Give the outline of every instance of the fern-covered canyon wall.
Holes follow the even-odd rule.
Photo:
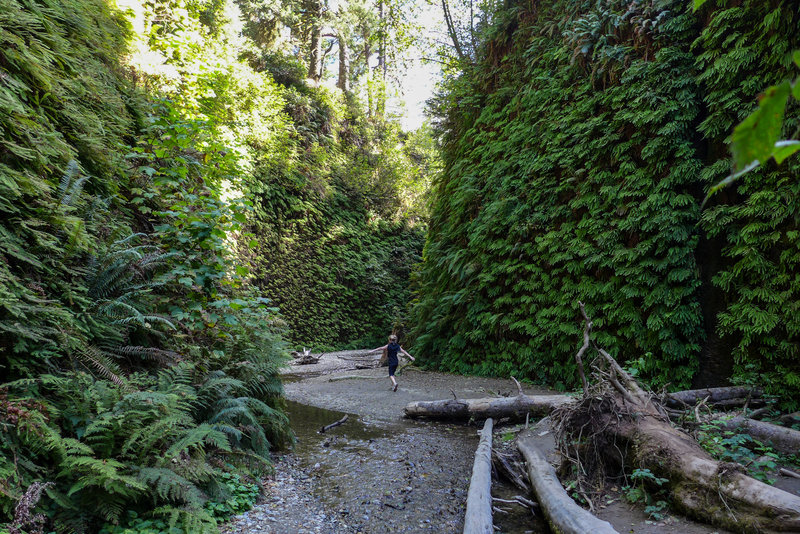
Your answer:
[[[248,188],[255,203],[255,224],[250,228],[258,242],[248,253],[253,258],[255,283],[274,299],[289,327],[288,335],[293,344],[321,350],[336,348],[359,348],[383,342],[390,331],[403,332],[407,328],[411,270],[421,259],[426,217],[425,194],[431,175],[437,171],[438,155],[427,129],[406,135],[392,123],[365,117],[352,102],[334,102],[323,93],[302,87],[301,80],[296,80],[286,102],[286,113],[293,118],[294,129],[286,144],[286,156],[259,166]]]
[[[800,232],[800,163],[771,164],[747,176],[700,208],[707,189],[729,174],[731,164],[726,142],[735,125],[756,107],[760,90],[796,75],[790,53],[800,47],[800,3],[790,0],[709,2],[695,14],[686,1],[539,0],[508,3],[496,16],[475,64],[448,85],[440,100],[446,172],[434,185],[430,226],[415,306],[416,349],[440,368],[463,372],[523,376],[569,388],[577,383],[572,357],[581,343],[582,322],[576,301],[585,301],[599,343],[656,386],[680,387],[733,379],[763,385],[792,405],[800,398],[800,336]],[[787,109],[786,136],[800,125],[797,106]]]
[[[46,482],[37,510],[47,527],[63,532],[114,532],[148,523],[155,531],[172,523],[177,532],[215,532],[217,523],[257,497],[257,487],[244,479],[268,469],[271,449],[289,441],[288,423],[280,410],[282,386],[276,370],[286,356],[276,312],[267,299],[253,290],[226,242],[240,231],[249,209],[242,199],[224,199],[223,183],[235,183],[247,162],[228,148],[248,139],[231,137],[220,109],[231,110],[224,100],[244,102],[231,111],[243,122],[256,101],[264,112],[276,103],[277,86],[240,63],[221,64],[229,45],[200,21],[203,6],[187,5],[173,27],[156,26],[158,3],[139,11],[139,30],[132,28],[133,15],[103,1],[6,1],[0,2],[0,220],[0,523],[10,521],[22,494]],[[151,73],[136,69],[131,59],[137,47],[151,56]],[[200,62],[207,66],[201,79],[188,83]],[[223,98],[210,103],[205,97],[213,86]],[[187,35],[208,46],[185,47]],[[35,523],[15,526],[35,530]]]
[[[217,523],[251,507],[259,493],[255,480],[270,468],[270,452],[291,442],[278,371],[287,358],[287,339],[309,340],[312,327],[330,345],[382,335],[406,309],[409,265],[421,254],[424,186],[437,165],[429,133],[405,134],[388,118],[365,112],[357,96],[306,82],[306,66],[291,54],[263,46],[242,31],[245,2],[192,0],[64,0],[0,0],[0,415],[0,526],[12,520],[17,501],[46,481],[37,509],[46,528],[64,532],[217,532]],[[314,250],[322,257],[299,257]]]

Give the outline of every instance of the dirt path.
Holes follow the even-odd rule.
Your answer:
[[[279,534],[324,533],[455,533],[463,530],[463,515],[474,451],[478,441],[477,427],[409,421],[402,419],[402,408],[410,401],[448,398],[455,394],[462,398],[515,394],[516,388],[511,381],[423,372],[409,366],[398,376],[399,390],[392,393],[385,368],[355,369],[376,362],[378,355],[368,356],[362,350],[325,354],[317,365],[291,366],[286,370],[286,390],[290,417],[299,441],[293,453],[276,458],[276,474],[266,482],[266,501],[226,526],[226,533],[258,532]],[[705,534],[721,531],[671,516],[653,522],[642,511],[622,502],[618,495],[611,494],[598,515],[613,524],[619,532]],[[495,521],[503,533],[547,533],[546,527],[522,509],[509,510],[510,514],[495,514]],[[319,428],[340,418],[344,413],[351,414],[346,424],[319,435]],[[513,496],[517,491],[501,485],[495,495]],[[507,429],[499,428],[495,439],[512,438]],[[545,393],[545,389],[525,386],[525,393]]]

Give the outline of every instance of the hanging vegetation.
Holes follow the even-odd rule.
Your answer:
[[[514,2],[498,12],[474,65],[448,84],[438,99],[446,170],[434,188],[430,226],[415,305],[416,349],[441,369],[496,375],[516,373],[563,387],[576,385],[573,363],[563,356],[575,351],[577,300],[591,301],[597,340],[654,385],[688,386],[693,379],[709,384],[729,377],[762,385],[791,405],[800,398],[798,286],[798,162],[769,163],[739,179],[734,188],[719,193],[701,210],[707,190],[730,173],[726,137],[757,105],[759,91],[797,76],[790,54],[800,46],[800,5],[795,1],[744,1],[731,6],[710,1],[695,14],[689,1],[659,0],[650,2],[553,0],[544,2]],[[798,126],[797,104],[788,106],[783,138],[789,138]]]
[[[407,329],[407,306],[410,299],[409,281],[412,267],[420,261],[425,229],[425,191],[438,162],[428,130],[405,135],[394,123],[363,116],[353,104],[346,105],[325,89],[305,89],[288,91],[286,113],[293,118],[294,131],[281,151],[281,160],[259,162],[248,185],[255,204],[252,232],[258,237],[256,246],[245,252],[253,258],[255,281],[266,294],[273,295],[288,325],[290,338],[295,344],[320,349],[369,346],[383,341],[389,331]]]
[[[173,526],[172,532],[216,532],[216,521],[254,502],[258,491],[242,479],[269,469],[270,449],[289,440],[287,420],[280,410],[282,386],[276,372],[285,355],[274,307],[245,284],[246,267],[236,264],[227,241],[241,230],[248,208],[245,202],[223,199],[223,183],[234,183],[242,163],[223,141],[224,126],[210,107],[203,114],[187,92],[176,102],[158,79],[125,74],[121,61],[133,36],[125,17],[102,1],[6,1],[0,2],[0,219],[0,436],[0,521],[15,531],[35,529],[45,523],[63,532],[109,532],[147,522]],[[234,93],[221,74],[210,77],[220,93]],[[184,23],[205,35],[196,15],[189,12]],[[166,56],[175,59],[185,49],[174,43]]]

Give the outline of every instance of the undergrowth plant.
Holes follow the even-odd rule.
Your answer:
[[[651,519],[658,521],[664,519],[666,510],[668,509],[668,498],[664,490],[667,488],[659,489],[670,480],[657,477],[648,469],[635,469],[628,477],[631,483],[625,485],[622,489],[623,495],[626,500],[631,503],[641,503],[645,505],[645,511]]]
[[[772,448],[753,438],[749,434],[723,429],[720,423],[711,421],[701,424],[696,433],[697,439],[701,446],[715,458],[721,461],[735,462],[745,467],[750,476],[766,483],[773,484],[776,480],[770,476],[775,470],[781,458]]]
[[[420,260],[424,236],[425,198],[423,191],[438,166],[429,131],[406,135],[392,122],[365,117],[352,102],[343,101],[327,90],[293,87],[286,91],[285,113],[294,119],[296,131],[285,142],[280,159],[262,159],[256,166],[247,186],[254,205],[252,222],[248,229],[260,237],[256,247],[243,247],[252,259],[254,282],[266,293],[272,295],[290,327],[288,334],[294,344],[319,349],[363,347],[382,342],[388,332],[408,329],[409,287],[412,269]]]
[[[222,95],[258,84],[210,76],[197,94],[181,93],[182,100],[147,93],[121,64],[131,30],[125,17],[102,1],[7,0],[0,3],[0,128],[4,133],[0,159],[0,373],[0,522],[11,520],[15,504],[34,482],[50,482],[36,508],[58,532],[92,532],[120,528],[195,533],[217,531],[217,522],[251,505],[257,491],[245,478],[269,472],[271,450],[290,441],[278,369],[286,357],[282,321],[272,303],[247,282],[248,268],[232,254],[235,239],[251,239],[242,228],[251,207],[236,194],[236,184],[247,162],[227,144],[225,120],[214,106],[201,106],[212,83]]]

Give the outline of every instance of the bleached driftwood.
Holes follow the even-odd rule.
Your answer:
[[[491,462],[492,440],[493,421],[490,417],[485,422],[481,435],[480,441],[476,451],[471,479],[468,492],[463,534],[493,534],[492,504],[491,487],[492,482],[491,471]]]
[[[553,467],[548,461],[532,440],[532,435],[529,430],[518,437],[517,445],[526,461],[528,473],[532,487],[540,507],[548,523],[554,532],[562,534],[616,534],[617,532],[608,522],[600,520],[572,500],[562,486]]]

